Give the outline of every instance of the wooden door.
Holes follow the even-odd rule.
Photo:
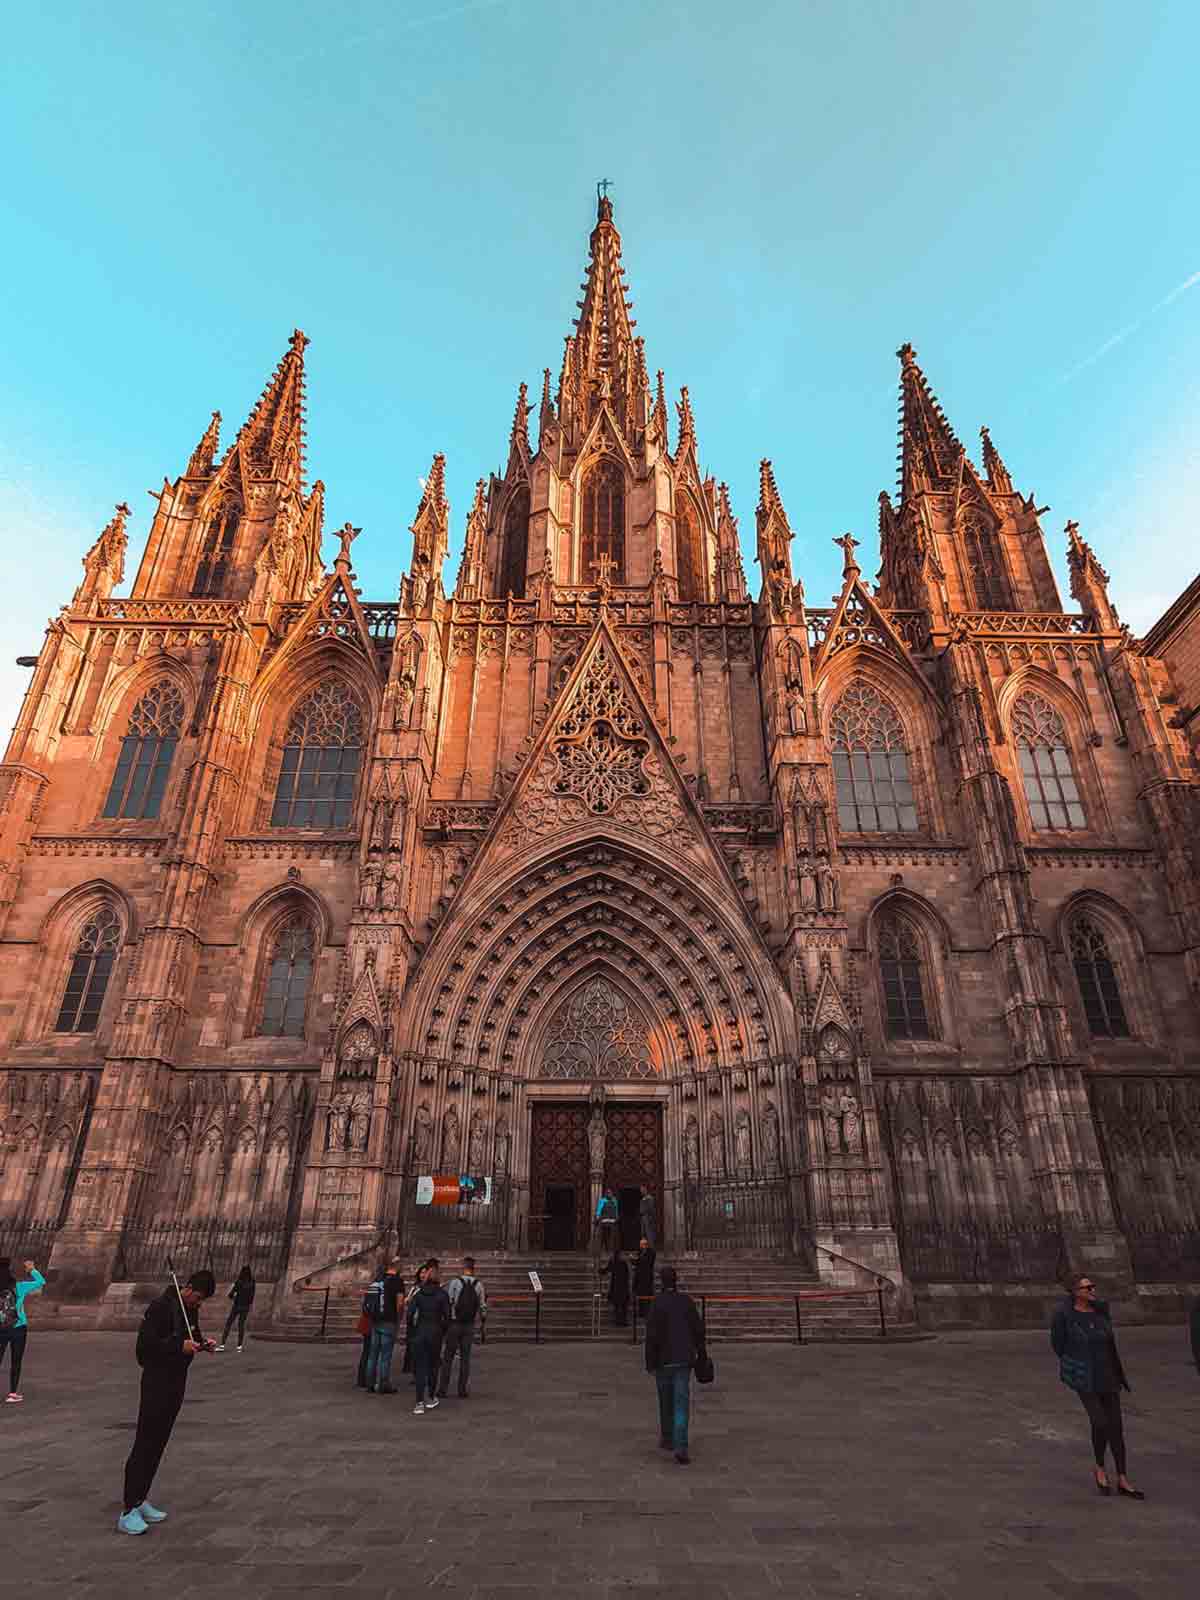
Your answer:
[[[529,1240],[532,1248],[585,1249],[588,1243],[590,1218],[589,1157],[587,1135],[588,1108],[583,1105],[535,1105],[531,1109],[531,1136]],[[568,1238],[560,1217],[547,1239],[545,1219],[550,1208],[547,1199],[547,1188],[560,1189],[565,1184],[574,1187],[574,1235]],[[560,1195],[556,1195],[554,1211],[560,1211]]]

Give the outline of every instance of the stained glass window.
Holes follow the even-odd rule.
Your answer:
[[[104,905],[96,912],[83,927],[75,949],[54,1032],[86,1033],[95,1031],[108,984],[120,945],[121,931],[120,920],[111,906]]]
[[[182,695],[172,680],[164,678],[152,685],[133,708],[103,812],[105,818],[157,819],[180,731],[184,709]]]
[[[902,725],[894,708],[867,681],[852,680],[837,703],[830,721],[830,740],[837,795],[839,825],[844,831],[863,833],[915,832],[919,828]]]
[[[922,973],[922,949],[919,937],[906,918],[894,914],[884,918],[879,927],[878,946],[884,1000],[885,1024],[888,1037],[915,1040],[930,1039],[932,1034],[925,1000]]]
[[[1131,1035],[1124,1010],[1116,972],[1102,928],[1090,918],[1077,916],[1070,929],[1070,950],[1091,1036],[1123,1039]]]
[[[331,679],[320,684],[296,709],[287,732],[271,821],[272,826],[339,830],[350,825],[363,740],[363,718],[358,704],[341,680]]]
[[[624,565],[625,547],[624,477],[615,462],[601,459],[588,473],[584,483],[582,503],[582,538],[581,581],[590,584],[597,580],[601,556],[606,555],[611,559],[611,578],[618,582],[625,582]]]
[[[1041,695],[1031,691],[1021,695],[1014,705],[1012,716],[1012,731],[1033,826],[1037,830],[1072,830],[1086,828],[1086,819],[1062,720],[1052,705]]]
[[[287,920],[276,934],[272,942],[264,992],[260,1033],[266,1036],[303,1037],[305,1016],[314,960],[314,937],[311,922],[300,913]]]

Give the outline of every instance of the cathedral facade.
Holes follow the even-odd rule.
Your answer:
[[[754,598],[727,489],[703,471],[687,388],[670,414],[633,322],[611,202],[600,200],[576,328],[534,406],[520,386],[503,474],[478,481],[452,593],[444,461],[435,456],[413,524],[412,563],[396,597],[362,599],[347,524],[331,571],[321,561],[323,485],[304,474],[304,335],[296,333],[251,416],[222,453],[216,413],[179,478],[165,480],[130,597],[118,598],[127,549],[124,505],[84,556],[82,584],[49,627],[0,776],[0,1245],[48,1258],[63,1305],[107,1306],[172,1253],[290,1284],[380,1243],[418,1238],[417,1177],[465,1172],[491,1178],[491,1200],[457,1219],[476,1246],[539,1255],[585,1248],[602,1184],[628,1209],[652,1194],[664,1252],[768,1252],[829,1281],[858,1267],[886,1273],[925,1303],[1049,1288],[1070,1265],[1147,1304],[1200,1278],[1200,783],[1170,667],[1121,625],[1098,560],[1073,523],[1066,528],[1074,609],[1064,611],[1032,497],[1020,492],[985,429],[978,464],[957,439],[908,345],[900,349],[900,491],[880,496],[880,573],[868,583],[847,534],[841,592],[832,608],[807,605],[785,505],[768,460],[761,467]]]

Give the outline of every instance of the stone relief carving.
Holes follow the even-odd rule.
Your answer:
[[[726,1169],[724,1127],[724,1120],[719,1112],[714,1111],[710,1114],[707,1133],[709,1166],[713,1175],[723,1175]]]
[[[566,1000],[548,1033],[542,1074],[549,1077],[580,1078],[625,1078],[654,1077],[655,1069],[650,1051],[648,1027],[622,993],[603,977],[592,978]]]

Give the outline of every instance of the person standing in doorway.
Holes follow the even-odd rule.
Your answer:
[[[24,1354],[27,1342],[28,1328],[24,1305],[28,1296],[41,1292],[46,1280],[30,1259],[24,1263],[25,1276],[22,1280],[14,1277],[9,1257],[1,1257],[0,1262],[0,1362],[6,1349],[9,1353],[10,1367],[10,1390],[6,1398],[7,1404],[19,1404],[24,1400],[19,1388]]]
[[[1095,1465],[1094,1476],[1098,1491],[1107,1497],[1111,1492],[1105,1462],[1107,1449],[1111,1449],[1117,1473],[1118,1494],[1144,1500],[1144,1494],[1132,1486],[1126,1474],[1126,1458],[1120,1391],[1129,1387],[1118,1352],[1107,1303],[1096,1299],[1096,1285],[1087,1274],[1072,1279],[1071,1292],[1054,1314],[1050,1335],[1052,1347],[1060,1362],[1060,1380],[1078,1394],[1090,1421]]]
[[[468,1256],[464,1258],[462,1273],[452,1277],[446,1287],[450,1310],[450,1319],[443,1346],[438,1387],[438,1398],[446,1398],[455,1355],[459,1357],[458,1396],[468,1398],[472,1353],[477,1326],[482,1326],[487,1314],[486,1287],[476,1275],[474,1258]]]
[[[648,1237],[642,1237],[633,1268],[633,1293],[635,1301],[635,1322],[639,1315],[644,1319],[647,1314],[654,1295],[654,1272],[656,1257],[656,1252]]]
[[[390,1383],[391,1368],[399,1322],[399,1308],[404,1298],[404,1284],[400,1261],[392,1261],[371,1285],[364,1300],[363,1309],[371,1324],[371,1339],[365,1374],[365,1385],[368,1393],[393,1394],[397,1391]]]
[[[237,1350],[240,1354],[244,1350],[246,1321],[254,1300],[256,1285],[251,1266],[248,1262],[242,1268],[229,1293],[231,1305],[220,1343],[216,1346],[219,1352],[226,1349],[231,1328],[236,1320],[238,1328]]]
[[[411,1353],[416,1399],[413,1413],[420,1415],[439,1404],[435,1387],[442,1345],[450,1319],[450,1302],[445,1290],[440,1285],[439,1262],[432,1260],[427,1263],[422,1285],[408,1303],[408,1346]]]
[[[697,1362],[707,1360],[705,1329],[697,1307],[691,1297],[678,1291],[676,1270],[666,1265],[661,1271],[661,1291],[655,1301],[647,1322],[645,1344],[645,1367],[656,1379],[659,1406],[660,1448],[674,1451],[675,1459],[681,1466],[689,1463],[690,1374]]]
[[[614,1323],[620,1327],[627,1326],[630,1285],[630,1275],[629,1266],[619,1248],[613,1252],[610,1262],[604,1270],[609,1277],[608,1300],[613,1307]]]
[[[194,1272],[181,1291],[174,1281],[145,1311],[137,1339],[136,1357],[142,1369],[140,1402],[134,1443],[124,1470],[124,1509],[116,1524],[119,1531],[132,1535],[144,1534],[150,1524],[164,1521],[167,1514],[149,1503],[147,1497],[184,1398],[188,1374],[193,1357],[199,1352],[212,1353],[216,1346],[201,1334],[198,1314],[200,1305],[215,1293],[215,1279],[210,1271]]]
[[[616,1232],[619,1212],[617,1200],[611,1189],[605,1187],[598,1202],[595,1219],[598,1257],[610,1256],[616,1241]]]
[[[639,1212],[640,1234],[644,1244],[648,1243],[651,1248],[655,1249],[657,1245],[657,1218],[655,1197],[652,1191],[646,1190],[641,1193],[639,1204]]]

